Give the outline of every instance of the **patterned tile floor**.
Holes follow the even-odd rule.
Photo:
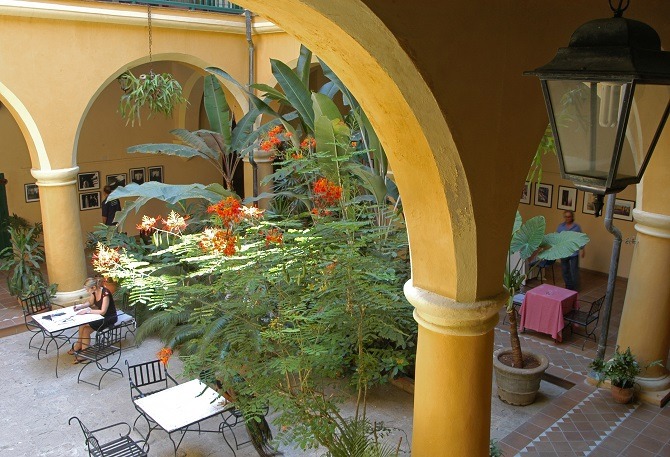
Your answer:
[[[550,359],[549,377],[568,389],[539,412],[500,441],[505,457],[520,456],[545,456],[572,457],[577,456],[670,457],[670,406],[660,408],[644,404],[618,405],[612,401],[608,390],[597,388],[587,383],[588,367],[595,354],[596,346],[593,341],[588,341],[582,351],[583,339],[575,335],[565,334],[562,343],[555,343],[551,337],[530,331],[520,335],[523,347],[544,354]],[[6,288],[5,273],[0,271],[0,337],[23,330],[23,317],[15,297],[10,296]],[[592,300],[604,295],[607,279],[605,274],[582,271],[583,290],[579,293],[581,299]],[[626,280],[617,280],[608,343],[608,355],[614,347],[626,288]],[[502,323],[502,310],[500,323],[495,331],[495,348],[509,345],[509,327]],[[557,267],[556,285],[562,286],[560,271]]]

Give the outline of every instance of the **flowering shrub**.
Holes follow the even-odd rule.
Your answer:
[[[167,368],[169,360],[173,354],[173,352],[171,348],[167,347],[163,347],[156,355],[159,361]]]

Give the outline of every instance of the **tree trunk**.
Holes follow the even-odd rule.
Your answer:
[[[509,321],[510,329],[510,339],[512,351],[513,361],[513,367],[518,368],[523,368],[523,359],[518,331],[518,327],[517,322],[515,309],[512,307],[511,311],[507,312]]]

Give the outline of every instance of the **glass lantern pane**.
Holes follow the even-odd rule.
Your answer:
[[[620,161],[616,179],[620,179],[632,176],[638,176],[646,155],[650,152],[651,144],[670,100],[670,86],[637,84],[635,88]]]
[[[602,180],[604,185],[611,168],[613,153],[625,91],[630,90],[630,83],[551,80],[546,82],[550,97],[563,159],[563,168],[565,173],[575,175],[586,176]]]

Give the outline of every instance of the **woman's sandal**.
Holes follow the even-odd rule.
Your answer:
[[[89,360],[77,357],[76,355],[73,362],[73,365],[83,363],[88,363],[89,361]]]

